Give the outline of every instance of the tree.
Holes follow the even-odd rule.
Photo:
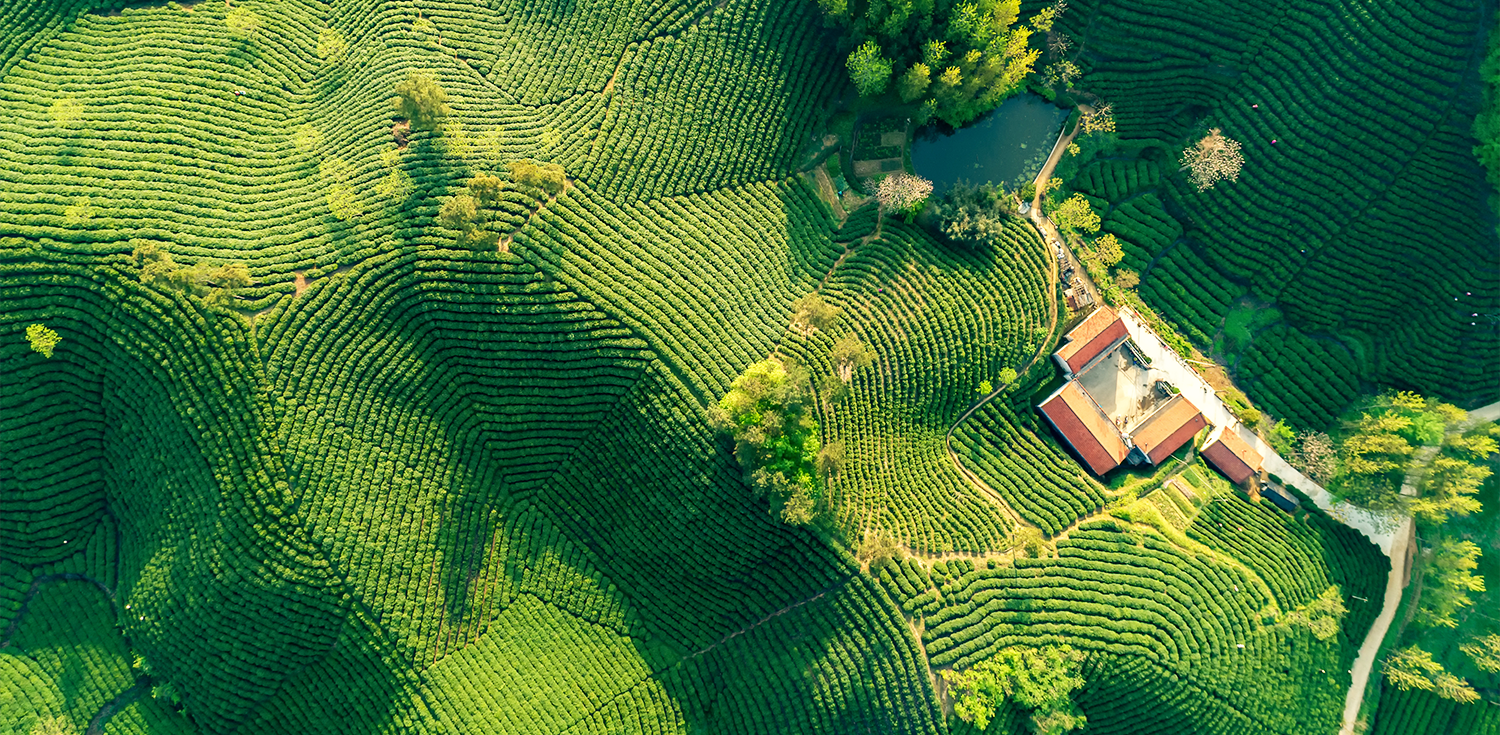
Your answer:
[[[1080,118],[1081,131],[1085,134],[1090,134],[1098,132],[1108,133],[1115,132],[1116,128],[1112,104],[1104,104],[1090,112],[1084,112]]]
[[[408,119],[414,129],[434,129],[451,114],[446,93],[432,76],[422,72],[412,72],[406,79],[396,85],[393,103],[399,116]]]
[[[1319,641],[1327,641],[1336,637],[1341,623],[1347,612],[1340,589],[1336,584],[1329,587],[1314,600],[1281,616],[1278,623],[1290,627],[1307,627]]]
[[[521,185],[541,190],[549,196],[557,196],[566,186],[566,174],[562,165],[531,160],[519,160],[506,164],[512,181]]]
[[[1035,647],[1011,646],[963,671],[943,671],[942,676],[949,684],[954,697],[954,713],[980,731],[986,729],[998,709],[1009,699],[1032,711],[1031,724],[1033,731],[1041,735],[1054,735],[1082,727],[1086,720],[1070,697],[1085,683],[1079,672],[1085,655],[1068,645]]]
[[[841,470],[846,459],[845,448],[842,440],[837,440],[824,445],[817,455],[816,464],[819,473],[825,477],[836,476]]]
[[[480,173],[470,178],[466,185],[469,194],[479,206],[488,207],[496,206],[499,202],[505,186],[504,180],[495,175]]]
[[[359,216],[360,212],[357,195],[348,183],[334,183],[324,195],[331,214],[341,221],[347,221]]]
[[[1480,670],[1491,673],[1500,673],[1500,634],[1491,634],[1477,638],[1460,646],[1460,650],[1471,658]]]
[[[1116,236],[1111,233],[1100,236],[1093,241],[1094,248],[1101,263],[1107,267],[1114,266],[1123,259],[1123,250]]]
[[[1052,214],[1051,218],[1056,226],[1061,230],[1080,231],[1090,233],[1097,232],[1101,223],[1100,217],[1093,209],[1086,197],[1080,193],[1076,193],[1062,202]]]
[[[35,722],[30,731],[30,735],[71,735],[76,731],[66,716],[41,716]]]
[[[821,330],[827,331],[835,325],[840,312],[838,308],[826,303],[821,296],[815,292],[807,294],[793,303],[793,314],[791,322],[792,327],[808,334]]]
[[[1064,60],[1048,65],[1043,72],[1043,79],[1050,87],[1059,88],[1071,88],[1075,80],[1082,76],[1082,69],[1070,60]]]
[[[1477,566],[1481,548],[1472,541],[1445,539],[1439,541],[1432,550],[1431,562],[1427,573],[1432,579],[1431,584],[1424,584],[1415,619],[1418,624],[1431,627],[1457,627],[1458,622],[1455,616],[1459,609],[1473,604],[1468,592],[1481,592],[1485,591],[1484,578],[1471,573]]]
[[[349,48],[348,42],[342,34],[336,30],[331,28],[320,29],[317,41],[317,54],[323,60],[336,63],[343,59]]]
[[[49,358],[53,355],[55,348],[60,341],[58,333],[42,324],[33,324],[27,327],[25,334],[33,351],[40,354],[45,358]]]
[[[874,359],[875,353],[856,337],[852,335],[846,335],[837,341],[832,349],[831,359],[834,365],[836,373],[844,383],[850,383],[854,370],[870,365]]]
[[[1477,692],[1464,680],[1445,671],[1444,667],[1434,661],[1431,654],[1414,645],[1394,652],[1383,665],[1383,671],[1388,681],[1404,692],[1414,689],[1431,691],[1444,698],[1462,703],[1471,703],[1478,700]]]
[[[1454,457],[1439,455],[1433,459],[1419,488],[1421,496],[1411,501],[1410,506],[1413,515],[1422,522],[1433,525],[1443,524],[1451,515],[1465,516],[1481,510],[1481,503],[1472,496],[1478,493],[1484,480],[1492,475],[1492,470]]]
[[[902,102],[911,102],[923,96],[930,85],[930,67],[923,63],[919,62],[914,64],[898,81],[898,92]]]
[[[1335,474],[1337,469],[1337,454],[1328,435],[1321,432],[1308,432],[1301,435],[1298,442],[1299,448],[1288,456],[1289,462],[1315,482],[1326,485]]]
[[[1137,287],[1140,282],[1139,274],[1132,270],[1126,269],[1121,269],[1117,274],[1115,278],[1115,285],[1123,289],[1132,289]]]
[[[226,25],[233,36],[243,39],[249,39],[255,37],[260,32],[261,24],[259,16],[245,8],[236,8],[229,11],[225,18]]]
[[[460,239],[468,239],[477,231],[479,214],[478,208],[474,197],[467,193],[461,193],[447,200],[440,209],[438,217],[439,222],[448,228],[458,230],[460,234]]]
[[[848,55],[846,63],[850,76],[861,96],[871,96],[883,93],[886,89],[893,70],[890,60],[883,56],[880,46],[873,40],[867,40]]]
[[[913,212],[926,200],[933,190],[932,182],[922,177],[902,172],[890,175],[881,180],[876,195],[883,211],[888,213]]]
[[[1198,142],[1184,151],[1181,160],[1181,168],[1189,171],[1190,178],[1199,191],[1205,191],[1225,179],[1236,181],[1244,163],[1239,143],[1224,136],[1220,128],[1213,128]]]
[[[899,547],[895,539],[884,529],[877,530],[866,530],[855,558],[868,570],[878,569],[891,559],[896,558],[900,551]]]
[[[1398,493],[1411,457],[1416,448],[1401,434],[1411,427],[1411,419],[1396,413],[1379,411],[1363,415],[1354,426],[1354,432],[1344,440],[1339,452],[1338,471],[1329,484],[1337,496],[1363,507],[1382,510],[1405,509],[1407,501]]]
[[[999,380],[1002,385],[1009,385],[1015,382],[1018,377],[1017,371],[1011,367],[1006,367],[1001,370],[998,377]]]

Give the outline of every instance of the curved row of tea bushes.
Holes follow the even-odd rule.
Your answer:
[[[1007,405],[992,401],[973,415],[954,432],[954,447],[969,468],[997,492],[1026,520],[1042,529],[1046,535],[1055,535],[1078,519],[1099,509],[1106,502],[1101,487],[1082,474],[1077,464],[1056,445],[1040,437],[1023,424]]]
[[[1312,338],[1293,328],[1284,325],[1269,329],[1257,335],[1250,349],[1242,356],[1237,372],[1246,377],[1245,388],[1252,398],[1295,426],[1316,428],[1326,426],[1335,420],[1359,394],[1359,375],[1352,369],[1350,357],[1342,345]]]
[[[1446,733],[1452,735],[1494,735],[1500,732],[1500,709],[1484,700],[1464,705],[1442,698],[1433,693],[1419,690],[1402,691],[1392,686],[1386,686],[1381,693],[1371,733],[1375,735],[1414,735],[1430,733]]]

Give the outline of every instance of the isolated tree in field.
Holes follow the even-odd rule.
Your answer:
[[[317,40],[317,54],[323,60],[336,63],[342,60],[347,53],[349,47],[346,38],[338,31],[331,28],[323,28],[319,33]]]
[[[848,383],[852,380],[853,371],[872,364],[875,353],[856,337],[852,335],[846,335],[836,342],[833,348],[831,357],[836,373],[843,382]]]
[[[865,531],[855,558],[868,570],[877,570],[900,553],[899,545],[889,532],[884,529]]]
[[[1009,699],[1032,711],[1031,723],[1033,731],[1041,735],[1055,735],[1083,727],[1086,719],[1072,700],[1072,694],[1085,683],[1080,674],[1084,653],[1065,645],[1039,647],[1015,646],[1007,648],[963,671],[947,671],[941,672],[954,696],[954,713],[980,731],[986,729],[998,710]]]
[[[998,379],[1002,386],[1014,383],[1018,377],[1017,371],[1011,367],[1001,368]]]
[[[231,34],[237,38],[248,39],[257,35],[261,28],[261,20],[259,16],[245,8],[233,8],[225,17],[225,22]]]
[[[1310,630],[1318,640],[1327,641],[1336,637],[1341,623],[1347,612],[1340,589],[1336,584],[1329,587],[1316,599],[1281,616],[1277,623],[1291,627],[1304,627]]]
[[[1200,191],[1205,191],[1225,179],[1235,182],[1244,164],[1240,143],[1224,136],[1220,128],[1213,128],[1198,142],[1184,151],[1181,161],[1181,168],[1189,172],[1190,179]]]
[[[438,220],[447,228],[459,230],[461,239],[468,239],[476,232],[479,213],[478,207],[474,197],[467,193],[461,193],[451,198],[443,204],[439,211]]]
[[[1092,233],[1098,231],[1101,223],[1100,217],[1093,209],[1086,197],[1080,193],[1076,193],[1069,198],[1063,201],[1051,215],[1051,219],[1059,229]]]
[[[83,111],[83,105],[76,97],[68,96],[53,101],[48,110],[48,116],[51,123],[63,127],[70,126],[81,118]]]
[[[933,190],[932,182],[922,177],[905,173],[897,173],[886,177],[880,181],[876,196],[883,211],[888,213],[911,212],[915,210],[926,200]]]
[[[28,326],[25,333],[32,350],[46,358],[50,358],[53,354],[55,348],[60,341],[58,333],[42,324],[33,324]]]
[[[803,296],[793,303],[792,327],[809,334],[819,330],[829,330],[835,325],[840,312],[838,308],[827,303],[821,296],[814,292]]]
[[[848,55],[846,63],[850,76],[861,96],[872,96],[885,92],[892,72],[892,65],[889,59],[885,58],[879,45],[873,40],[867,40]]]
[[[1429,652],[1414,645],[1393,652],[1383,664],[1383,672],[1388,680],[1400,690],[1407,691],[1414,689],[1433,692],[1443,698],[1465,704],[1477,701],[1479,695],[1465,680],[1447,672],[1441,664],[1437,663]]]
[[[917,62],[898,80],[898,93],[903,102],[911,102],[923,96],[931,83],[930,68],[925,63]]]
[[[423,72],[413,72],[404,80],[396,85],[394,103],[398,116],[408,119],[414,129],[434,129],[451,114],[446,93],[434,78]]]
[[[566,176],[564,168],[558,164],[541,162],[530,160],[518,160],[507,164],[512,180],[518,184],[542,190],[549,196],[557,196],[566,185]]]
[[[1500,634],[1492,634],[1477,638],[1460,646],[1460,650],[1472,659],[1476,666],[1483,671],[1491,673],[1500,673]]]

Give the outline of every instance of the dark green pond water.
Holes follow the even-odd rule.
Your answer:
[[[957,131],[941,130],[935,125],[924,128],[916,134],[912,150],[912,160],[916,173],[933,181],[939,193],[957,180],[966,179],[974,183],[994,182],[1014,185],[1035,175],[1044,164],[1069,113],[1035,95],[1023,94],[1005,101],[998,108],[972,124]]]

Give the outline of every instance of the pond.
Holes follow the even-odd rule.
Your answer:
[[[936,191],[941,192],[957,180],[964,179],[974,183],[992,182],[1013,185],[1034,176],[1043,166],[1069,113],[1035,95],[1023,94],[1005,101],[996,109],[974,123],[955,131],[939,125],[929,125],[916,134],[912,150],[912,163],[917,174],[933,181]]]

